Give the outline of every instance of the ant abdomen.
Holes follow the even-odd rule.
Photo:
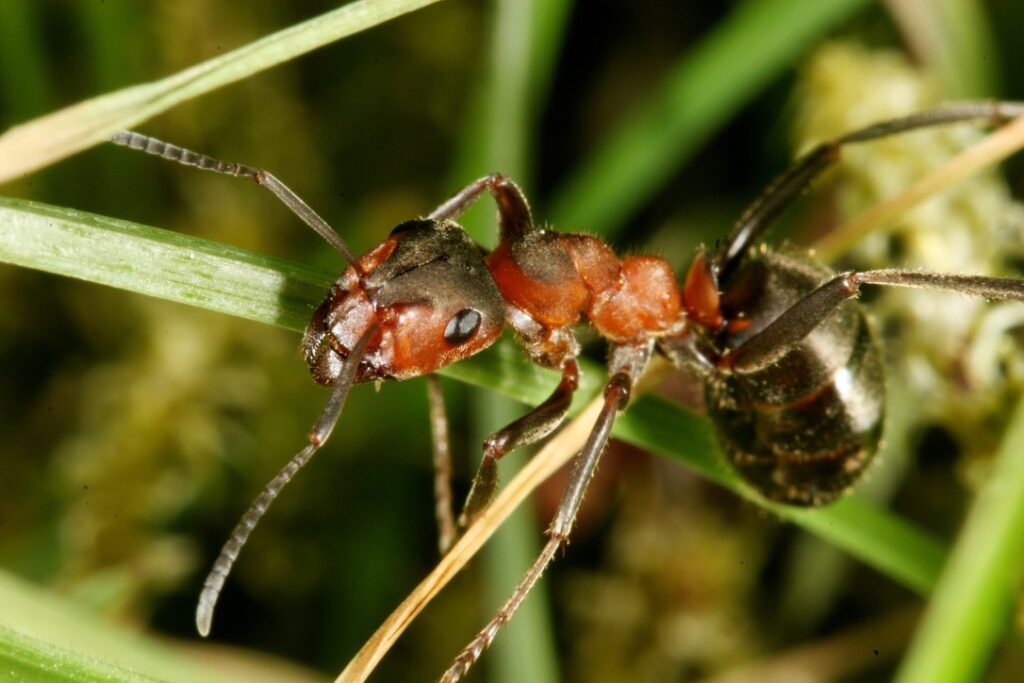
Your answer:
[[[882,433],[884,409],[884,374],[881,349],[863,308],[854,301],[837,308],[802,340],[779,357],[762,366],[712,374],[706,382],[706,404],[727,458],[739,474],[766,498],[790,504],[810,506],[823,505],[841,495],[862,476],[877,451]],[[726,327],[716,340],[723,349],[735,348],[834,275],[828,268],[798,254],[765,252],[751,256],[730,278],[722,297],[727,319],[752,321],[749,325]]]

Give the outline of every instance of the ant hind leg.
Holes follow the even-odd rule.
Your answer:
[[[836,276],[809,293],[783,312],[768,326],[722,357],[720,362],[738,372],[749,372],[773,363],[797,343],[801,341],[842,303],[859,295],[861,285],[886,285],[941,290],[990,299],[1024,301],[1024,280],[981,276],[934,273],[895,269],[882,269],[869,271],[843,273]]]
[[[994,124],[1001,124],[1024,114],[1024,102],[966,101],[940,106],[903,117],[880,122],[850,132],[820,144],[797,160],[794,165],[780,176],[756,198],[731,229],[715,255],[715,265],[721,282],[742,259],[745,252],[767,229],[783,210],[790,206],[818,176],[838,161],[844,146],[866,142],[919,129],[973,121]]]

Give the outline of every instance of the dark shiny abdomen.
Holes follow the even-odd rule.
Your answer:
[[[796,505],[823,505],[840,495],[863,474],[879,447],[884,413],[884,375],[880,347],[860,305],[851,301],[844,304],[797,346],[773,364],[744,373],[716,372],[706,383],[706,402],[727,458],[743,478],[767,498]],[[830,270],[800,255],[784,252],[754,255],[730,279],[723,294],[723,307],[729,319],[741,314],[753,323],[739,334],[724,333],[717,341],[720,349],[734,348],[775,319],[780,313],[834,274]]]

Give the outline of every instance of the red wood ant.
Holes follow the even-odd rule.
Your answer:
[[[536,228],[526,198],[512,181],[498,173],[473,182],[426,216],[400,224],[382,244],[357,259],[327,223],[280,181],[265,171],[208,157],[133,132],[118,133],[113,142],[199,168],[252,179],[267,188],[343,255],[349,264],[313,315],[301,345],[314,380],[331,388],[327,403],[308,435],[309,442],[265,488],[232,533],[205,582],[197,610],[197,629],[207,635],[218,595],[245,540],[277,494],[329,437],[353,383],[422,376],[487,348],[509,325],[534,363],[561,371],[561,381],[546,401],[485,440],[483,458],[457,522],[453,517],[448,490],[444,415],[436,382],[429,383],[433,416],[442,550],[487,507],[497,487],[497,461],[510,450],[539,441],[563,423],[578,383],[578,344],[571,328],[583,317],[611,344],[603,406],[583,449],[577,454],[571,478],[547,532],[548,541],[502,609],[455,659],[441,680],[454,683],[470,668],[517,608],[567,539],[618,412],[626,407],[635,382],[656,351],[703,378],[707,409],[729,461],[746,482],[768,499],[799,506],[821,506],[844,494],[869,466],[878,448],[884,416],[883,362],[878,339],[862,308],[854,302],[863,284],[929,288],[995,299],[1024,300],[1024,280],[887,269],[837,274],[794,247],[774,251],[754,245],[771,223],[818,175],[837,161],[843,147],[921,128],[974,120],[996,124],[1024,114],[1024,103],[962,102],[871,125],[817,146],[767,188],[715,248],[698,251],[680,288],[667,261],[653,256],[619,257],[597,237]],[[454,221],[484,193],[491,193],[498,207],[499,244],[487,255]]]

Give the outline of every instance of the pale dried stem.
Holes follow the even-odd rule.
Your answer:
[[[480,517],[452,547],[435,568],[409,595],[384,622],[338,676],[335,683],[362,683],[405,629],[433,598],[469,561],[504,521],[532,491],[575,455],[583,445],[595,421],[604,399],[598,395],[581,413],[546,444],[502,490]]]

